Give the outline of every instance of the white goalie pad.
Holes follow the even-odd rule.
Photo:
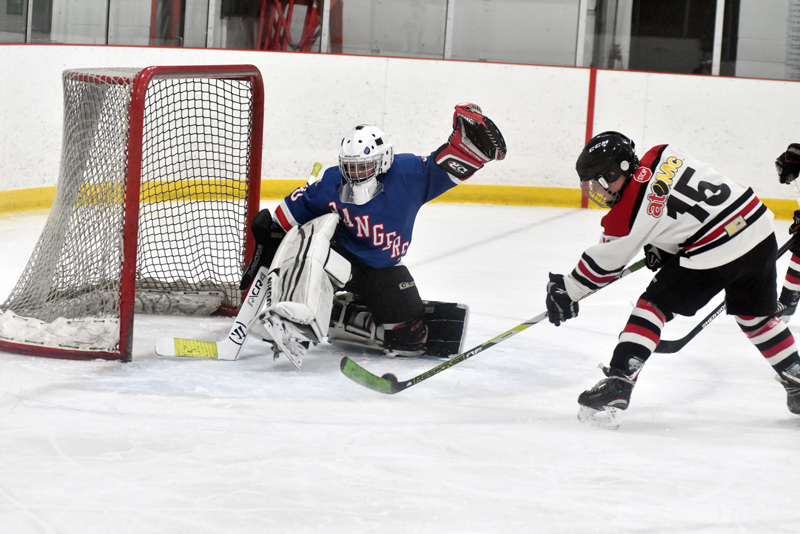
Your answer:
[[[329,247],[339,219],[338,214],[332,213],[317,218],[303,225],[290,230],[283,239],[272,262],[267,283],[267,295],[254,327],[254,333],[259,334],[266,340],[273,341],[277,353],[283,353],[299,368],[302,360],[302,343],[320,343],[328,334],[334,291],[344,285],[350,277],[350,263]]]

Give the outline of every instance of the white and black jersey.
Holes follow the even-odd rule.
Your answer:
[[[690,269],[709,269],[726,264],[745,254],[773,233],[773,215],[750,189],[738,184],[701,162],[670,145],[659,145],[649,150],[641,160],[641,164],[623,191],[621,199],[602,220],[603,232],[600,244],[587,248],[577,266],[564,281],[571,298],[576,301],[589,292],[605,285],[615,278],[648,243],[671,254],[680,254],[680,266]]]

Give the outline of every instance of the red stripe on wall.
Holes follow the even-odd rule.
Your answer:
[[[596,68],[590,68],[590,75],[587,109],[586,131],[585,138],[585,142],[587,145],[593,136],[593,129],[595,105],[597,70]],[[581,195],[581,208],[588,208],[588,199],[585,195]]]

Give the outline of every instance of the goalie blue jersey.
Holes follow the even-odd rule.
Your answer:
[[[326,213],[336,212],[341,217],[334,236],[341,248],[368,266],[382,268],[398,264],[406,253],[411,242],[415,219],[421,206],[457,185],[461,181],[449,175],[435,164],[432,157],[423,157],[410,154],[397,154],[388,172],[378,178],[384,190],[374,198],[362,205],[342,202],[340,198],[340,188],[345,181],[338,167],[327,168],[320,180],[299,188],[282,200],[275,213],[275,220],[287,231],[294,226],[303,224]]]

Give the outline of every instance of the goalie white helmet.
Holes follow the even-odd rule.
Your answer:
[[[339,167],[344,178],[353,186],[365,183],[390,169],[393,162],[393,148],[392,144],[381,130],[374,126],[368,125],[359,125],[354,128],[342,139],[339,157]]]

